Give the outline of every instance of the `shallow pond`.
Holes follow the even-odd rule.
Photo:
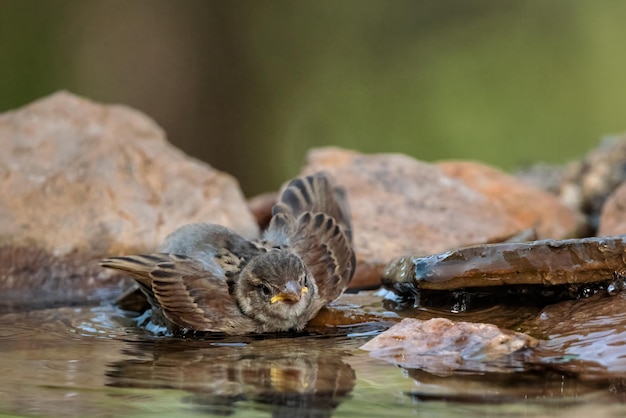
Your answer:
[[[171,417],[200,416],[368,417],[389,416],[452,417],[548,417],[614,417],[626,415],[624,380],[619,376],[587,380],[570,373],[544,367],[530,371],[503,370],[497,373],[437,375],[417,370],[406,370],[369,356],[360,346],[399,319],[400,315],[385,310],[379,296],[367,293],[358,295],[344,295],[326,315],[327,323],[341,323],[349,325],[326,325],[324,316],[306,334],[264,338],[241,337],[192,339],[155,336],[135,326],[132,318],[111,305],[41,310],[0,315],[0,416],[103,417],[148,416]],[[463,320],[497,319],[498,325],[511,327],[522,320],[535,316],[536,311],[496,307],[463,316]],[[426,318],[441,314],[420,309],[409,314]]]

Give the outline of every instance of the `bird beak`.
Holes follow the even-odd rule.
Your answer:
[[[273,304],[274,303],[282,301],[292,302],[293,303],[298,302],[301,298],[302,294],[307,293],[309,289],[305,286],[301,286],[297,281],[290,280],[286,284],[283,290],[279,293],[271,298],[270,302]]]

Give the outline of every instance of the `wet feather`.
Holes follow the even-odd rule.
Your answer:
[[[227,227],[211,224],[192,224],[181,227],[166,238],[158,253],[142,255],[112,257],[102,260],[102,266],[127,272],[138,282],[152,309],[152,320],[176,332],[204,331],[240,334],[301,330],[322,307],[339,296],[348,285],[354,273],[355,265],[350,216],[345,190],[332,182],[326,172],[292,180],[284,187],[272,212],[272,221],[260,241],[249,241]]]

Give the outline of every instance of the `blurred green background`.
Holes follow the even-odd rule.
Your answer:
[[[17,107],[62,88],[97,101],[128,104],[148,114],[165,129],[170,140],[188,153],[238,177],[247,196],[274,188],[298,171],[309,148],[331,144],[367,152],[403,152],[423,160],[455,158],[480,160],[510,170],[538,161],[557,163],[579,158],[604,136],[626,130],[624,76],[626,72],[626,1],[546,0],[519,1],[483,0],[320,0],[312,1],[254,0],[244,1],[0,0],[0,111]]]

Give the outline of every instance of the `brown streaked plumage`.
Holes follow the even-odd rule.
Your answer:
[[[211,224],[190,224],[180,228],[168,236],[158,253],[107,258],[101,261],[102,266],[125,271],[136,280],[151,306],[153,321],[175,332],[199,331],[220,332],[232,335],[300,330],[325,305],[339,296],[346,288],[354,273],[355,266],[350,217],[345,190],[333,184],[327,175],[322,172],[310,176],[294,179],[286,185],[272,211],[272,219],[261,240],[249,241],[227,227]]]

